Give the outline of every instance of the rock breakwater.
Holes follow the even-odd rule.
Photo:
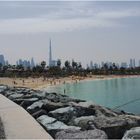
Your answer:
[[[127,113],[123,111],[115,111],[108,108],[97,105],[91,102],[88,102],[84,100],[76,99],[71,98],[65,95],[54,93],[50,93],[43,91],[30,89],[21,87],[17,88],[5,86],[6,85],[0,85],[0,94],[2,94],[22,107],[27,111],[43,126],[48,133],[50,133],[53,138],[58,139],[120,139],[131,138],[139,136],[140,122],[140,116],[135,116],[137,115]]]

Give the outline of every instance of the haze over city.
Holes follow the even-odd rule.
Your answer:
[[[99,63],[102,61],[123,62],[129,62],[130,58],[134,58],[139,60],[140,42],[139,38],[140,34],[140,2],[96,2],[92,1],[88,2],[67,2],[63,1],[59,2],[51,2],[47,1],[41,2],[2,2],[1,0],[0,5],[0,53],[5,55],[5,58],[11,63],[15,64],[16,60],[20,59],[31,59],[33,56],[36,62],[44,60],[48,63],[49,55],[49,41],[51,37],[52,43],[53,58],[55,59],[60,58],[62,61],[75,59],[74,60],[82,62],[84,66],[91,61]]]

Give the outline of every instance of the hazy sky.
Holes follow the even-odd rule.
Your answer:
[[[75,61],[81,61],[84,66],[91,60],[94,62],[109,61],[120,62],[125,61],[129,61],[130,58],[140,59],[140,2],[97,2],[93,1],[85,2],[84,1],[80,2],[67,2],[63,1],[55,2],[43,1],[45,2],[0,2],[0,53],[5,55],[5,58],[8,59],[10,63],[15,63],[16,60],[20,58],[25,59],[29,59],[34,56],[35,61],[38,62],[45,60],[48,64],[49,44],[49,40],[51,37],[52,41],[53,58],[55,59],[59,58],[63,61],[67,59],[71,60],[75,58]]]

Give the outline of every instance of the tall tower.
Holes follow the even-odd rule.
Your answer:
[[[49,51],[49,66],[53,65],[52,64],[52,53],[51,44],[51,40],[50,38],[50,42]]]

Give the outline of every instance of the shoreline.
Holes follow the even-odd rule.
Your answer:
[[[24,87],[31,88],[37,90],[41,90],[45,88],[47,89],[47,88],[56,86],[68,83],[76,83],[89,81],[100,80],[109,80],[113,79],[128,78],[139,78],[140,76],[140,75],[106,75],[108,76],[104,75],[91,75],[93,76],[83,77],[73,76],[61,78],[55,79],[57,78],[50,78],[44,79],[43,77],[37,78],[13,78],[1,77],[0,80],[0,84],[7,85],[13,87]]]

